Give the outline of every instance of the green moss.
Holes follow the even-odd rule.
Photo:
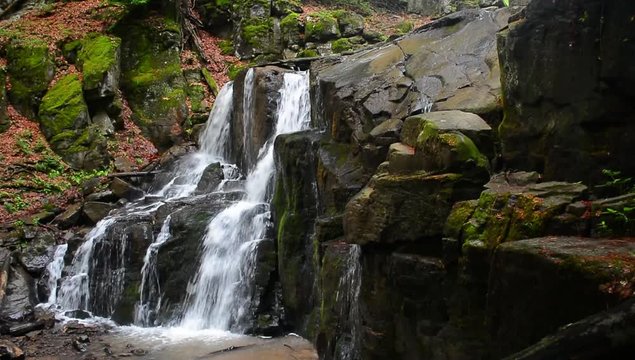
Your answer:
[[[268,47],[273,29],[273,23],[272,18],[266,17],[268,18],[253,18],[245,20],[242,27],[241,36],[245,43],[253,47],[258,48]]]
[[[404,20],[397,24],[395,31],[397,35],[403,35],[413,30],[414,28],[414,24],[412,21],[408,20]]]
[[[82,84],[76,74],[70,74],[60,79],[46,94],[43,98],[39,111],[40,122],[45,136],[49,139],[68,130],[73,130],[82,127],[88,115],[88,110],[82,94]]]
[[[319,53],[314,49],[305,49],[298,52],[297,57],[299,58],[303,58],[318,57],[319,55]]]
[[[284,33],[285,29],[296,29],[299,27],[300,23],[300,15],[297,13],[290,13],[290,14],[281,19],[280,24],[281,29]]]
[[[346,38],[340,38],[342,39],[338,39],[331,42],[331,48],[334,53],[342,53],[350,50],[354,48],[354,45]]]
[[[218,84],[216,82],[209,71],[205,68],[201,69],[202,74],[212,93],[215,97],[218,94],[219,90]]]
[[[320,11],[310,14],[307,18],[305,28],[305,36],[307,40],[313,40],[322,41],[340,37],[339,26],[333,11]]]
[[[455,161],[462,162],[460,163],[474,162],[479,167],[487,168],[488,164],[487,158],[483,155],[480,152],[471,139],[462,133],[456,131],[454,132],[445,133],[439,135],[439,140],[451,148],[456,157]]]
[[[228,39],[224,39],[219,42],[219,47],[221,51],[222,54],[227,55],[233,55],[234,53],[234,45],[232,40]]]
[[[205,98],[205,93],[203,85],[197,84],[192,84],[187,87],[188,91],[187,92],[190,99],[191,107],[192,112],[198,113],[206,111],[205,107],[203,105],[203,101]]]
[[[8,45],[6,52],[8,62],[7,71],[11,79],[11,89],[9,95],[11,101],[17,108],[28,116],[34,116],[39,103],[40,98],[48,88],[49,83],[52,79],[54,74],[54,69],[53,58],[49,52],[47,44],[37,41],[15,41]]]
[[[230,80],[234,80],[238,75],[241,71],[245,70],[248,66],[243,64],[230,64],[228,68],[228,76]]]
[[[82,47],[78,54],[78,64],[84,75],[84,89],[93,89],[99,86],[108,72],[115,66],[117,66],[117,55],[121,43],[121,39],[102,35],[93,35],[82,40]]]
[[[301,27],[299,14],[295,13],[291,13],[285,17],[280,21],[280,29],[282,36],[283,41],[285,46],[300,44],[302,40],[301,37]]]
[[[455,203],[447,220],[446,221],[444,229],[444,236],[452,238],[457,239],[461,238],[462,231],[465,223],[470,219],[474,213],[478,204],[478,201],[474,200],[464,201]]]

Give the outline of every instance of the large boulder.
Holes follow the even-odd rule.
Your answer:
[[[448,218],[444,232],[446,236],[458,239],[462,242],[474,242],[491,250],[504,242],[514,241],[551,234],[558,234],[562,231],[575,231],[575,229],[568,229],[560,227],[560,216],[565,213],[568,205],[575,201],[584,197],[587,187],[578,183],[554,182],[538,182],[538,173],[522,173],[500,174],[494,176],[490,182],[485,185],[487,189],[481,193],[480,198],[475,202],[461,203],[455,204]]]
[[[6,48],[8,64],[7,69],[11,82],[11,89],[9,93],[9,97],[15,108],[29,118],[35,118],[42,97],[46,91],[50,82],[53,78],[55,71],[53,57],[49,52],[47,44],[39,41],[16,41],[10,43]]]
[[[83,74],[83,86],[86,96],[89,100],[93,100],[106,97],[114,97],[119,86],[120,66],[120,53],[121,39],[102,35],[93,35],[82,40],[81,48],[77,55],[77,63]]]
[[[530,345],[564,325],[611,307],[632,296],[635,285],[635,244],[632,240],[594,239],[571,237],[546,237],[507,243],[498,248],[493,258],[488,297],[488,308],[493,337],[492,347],[494,358],[499,358]]]
[[[482,182],[472,180],[460,174],[452,173],[431,175],[424,172],[417,172],[406,174],[394,174],[381,169],[369,182],[346,206],[344,218],[344,230],[348,242],[364,245],[370,243],[393,243],[401,241],[424,241],[428,238],[439,237],[443,231],[443,224],[455,202],[475,197],[480,191]]]
[[[493,10],[466,10],[438,20],[388,44],[379,45],[336,60],[331,59],[315,62],[312,66],[312,73],[318,84],[317,94],[323,103],[324,113],[317,120],[327,127],[335,140],[363,144],[368,140],[368,133],[383,121],[392,118],[402,119],[414,113],[431,110],[462,110],[481,115],[488,121],[496,121],[500,113],[500,86],[495,33],[505,26],[511,13],[509,9]]]
[[[309,313],[313,305],[312,301],[313,283],[316,275],[313,260],[314,249],[312,238],[312,224],[317,215],[317,197],[315,181],[318,167],[316,154],[319,143],[320,133],[313,131],[278,136],[275,143],[277,177],[274,198],[272,204],[277,234],[278,269],[284,303],[288,322],[299,329],[303,327],[305,321],[304,316]]]
[[[82,89],[82,82],[76,74],[70,74],[58,80],[42,99],[39,111],[39,119],[42,131],[54,150],[58,154],[75,169],[93,169],[102,167],[109,162],[109,158],[106,147],[106,141],[102,133],[95,125],[91,125],[88,108],[84,100]]]
[[[123,22],[116,30],[123,40],[121,47],[122,69],[122,85],[132,111],[132,119],[141,129],[144,135],[149,138],[160,151],[164,151],[180,140],[181,132],[181,125],[187,116],[186,95],[186,82],[181,69],[180,60],[180,50],[181,31],[177,22],[167,17]]]
[[[499,47],[505,108],[505,118],[500,128],[504,159],[510,167],[540,171],[549,179],[598,182],[601,178],[600,169],[615,169],[629,175],[635,174],[635,164],[630,157],[631,137],[635,129],[635,90],[632,85],[635,78],[635,44],[631,39],[635,38],[635,33],[630,16],[635,10],[635,2],[599,3],[593,0],[565,1],[533,0],[509,27],[499,35]]]
[[[240,0],[235,3],[233,11],[235,18],[239,20],[234,22],[234,42],[236,51],[241,58],[252,58],[259,55],[268,54],[279,54],[281,51],[279,32],[279,26],[275,26],[274,23],[280,20],[271,16],[272,12],[272,4],[270,1],[252,0]]]

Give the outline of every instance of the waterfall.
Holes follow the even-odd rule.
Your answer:
[[[62,309],[71,310],[79,309],[88,310],[90,296],[89,285],[89,281],[90,261],[92,256],[94,243],[103,238],[107,230],[116,220],[111,217],[107,217],[96,225],[86,236],[85,242],[78,248],[70,268],[69,275],[62,281],[56,302]]]
[[[350,340],[339,349],[338,359],[345,360],[353,360],[361,357],[356,353],[360,347],[361,314],[359,307],[359,298],[361,287],[361,247],[358,245],[350,245],[344,264],[345,273],[340,278],[336,295],[336,303],[340,304],[341,313],[339,315],[339,319],[348,319],[349,323],[346,330],[349,332]]]
[[[154,316],[161,306],[161,295],[158,276],[156,268],[157,262],[157,254],[159,249],[170,237],[170,223],[171,217],[169,214],[166,218],[156,239],[148,248],[144,257],[144,263],[141,272],[142,279],[139,289],[140,296],[139,301],[135,306],[135,324],[146,326],[152,325]]]
[[[56,302],[57,296],[57,292],[58,282],[61,278],[62,272],[64,265],[64,258],[66,254],[68,246],[67,244],[64,244],[56,246],[54,254],[53,259],[47,266],[48,278],[47,284],[50,292],[47,303],[52,304]]]
[[[201,145],[199,151],[185,156],[177,167],[170,182],[152,195],[164,200],[148,204],[142,200],[129,204],[126,208],[99,221],[86,237],[84,242],[77,251],[70,267],[68,276],[63,279],[59,291],[51,292],[56,298],[52,297],[48,300],[56,303],[58,307],[64,310],[72,310],[79,309],[91,311],[90,294],[90,272],[94,265],[93,261],[104,261],[106,266],[111,270],[108,274],[102,274],[107,280],[104,285],[108,288],[110,297],[109,302],[116,301],[122,290],[124,276],[125,244],[125,237],[114,246],[118,247],[117,259],[94,259],[95,246],[99,244],[108,234],[112,226],[119,221],[123,221],[134,216],[150,215],[160,207],[164,202],[186,197],[193,193],[206,167],[213,162],[218,161],[224,157],[229,147],[229,127],[232,110],[233,84],[228,82],[220,91],[200,140]],[[121,265],[116,268],[110,268],[111,264]]]
[[[260,150],[257,162],[249,172],[245,184],[245,196],[242,200],[226,209],[213,218],[208,226],[203,245],[203,255],[197,276],[191,286],[187,301],[188,307],[181,322],[181,326],[192,329],[213,328],[238,331],[243,330],[241,322],[248,309],[249,301],[249,288],[253,271],[253,258],[257,243],[265,237],[270,223],[269,204],[271,196],[271,181],[275,173],[273,146],[277,135],[308,129],[310,122],[309,81],[307,73],[285,73],[280,93],[275,130]],[[245,100],[252,90],[247,86],[252,79],[248,76],[245,81]],[[243,108],[244,113],[251,112],[251,108]]]

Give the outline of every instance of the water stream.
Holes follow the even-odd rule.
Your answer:
[[[184,310],[178,317],[178,328],[191,330],[212,329],[239,332],[245,331],[244,322],[250,302],[250,286],[254,274],[255,256],[258,243],[267,236],[271,225],[269,208],[275,173],[273,144],[278,135],[307,129],[310,124],[309,78],[307,73],[285,73],[272,135],[257,152],[251,152],[251,130],[254,119],[253,111],[254,71],[249,70],[245,79],[243,99],[243,149],[244,154],[231,154],[231,125],[233,84],[226,85],[219,94],[201,137],[199,150],[182,158],[172,172],[169,181],[163,185],[157,184],[149,197],[131,203],[101,220],[86,236],[84,243],[76,250],[72,263],[63,271],[63,262],[68,246],[62,245],[56,248],[53,262],[48,266],[50,294],[48,301],[61,311],[81,309],[93,312],[95,306],[91,299],[91,289],[103,289],[113,305],[122,295],[127,258],[126,249],[128,240],[125,235],[104,246],[104,240],[111,234],[114,224],[152,216],[164,204],[196,195],[197,186],[209,164],[221,162],[225,179],[215,191],[242,191],[242,197],[210,219],[202,244],[200,268],[189,284]],[[162,223],[160,231],[154,236],[150,235],[152,242],[146,250],[140,275],[139,300],[135,306],[134,323],[140,326],[153,326],[155,315],[162,307],[160,282],[157,266],[157,256],[162,246],[172,237],[170,225],[172,219],[169,214]],[[241,169],[231,161],[240,155],[246,156],[242,163],[249,168]],[[92,272],[96,268],[109,272],[96,278]],[[107,307],[101,313],[112,314],[114,309]],[[243,181],[237,181],[241,172],[246,175]],[[250,154],[257,154],[256,159],[249,159]],[[101,252],[111,257],[105,259]]]

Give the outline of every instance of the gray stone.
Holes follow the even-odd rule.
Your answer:
[[[107,113],[104,111],[100,111],[92,117],[92,121],[103,134],[109,136],[114,134],[115,130],[114,125]]]
[[[211,192],[216,190],[224,178],[223,170],[220,163],[212,163],[206,167],[197,185],[196,192],[198,194],[203,194]]]
[[[8,282],[0,311],[0,318],[11,321],[23,321],[28,319],[33,313],[33,308],[36,302],[33,279],[21,266],[11,266],[9,271]]]
[[[53,220],[53,224],[57,225],[60,229],[66,229],[76,225],[79,220],[82,213],[82,203],[76,203],[68,206],[68,207],[64,212],[59,215]]]
[[[117,208],[117,206],[113,204],[109,203],[99,202],[93,201],[89,201],[84,203],[83,210],[84,215],[88,217],[93,223],[97,223],[104,218],[113,210]]]
[[[112,181],[110,185],[110,189],[114,195],[118,197],[118,198],[122,198],[131,201],[143,197],[144,193],[143,190],[140,189],[119,178],[115,177]]]
[[[319,81],[319,90],[325,111],[319,122],[330,130],[335,140],[343,142],[360,141],[366,137],[368,132],[383,121],[394,118],[402,119],[415,112],[426,110],[432,105],[432,110],[461,110],[488,117],[501,113],[499,69],[496,47],[496,32],[505,27],[512,11],[506,8],[494,11],[482,10],[466,10],[438,20],[388,44],[381,44],[338,59],[327,59],[313,63],[312,72]]]

